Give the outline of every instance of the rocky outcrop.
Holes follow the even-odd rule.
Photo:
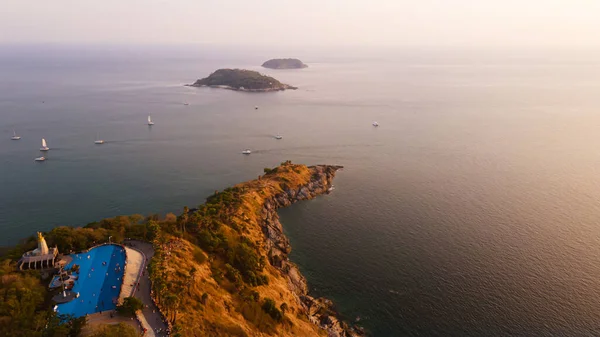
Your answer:
[[[296,266],[288,258],[291,248],[289,241],[284,233],[276,210],[281,207],[285,207],[302,200],[312,199],[321,194],[328,193],[331,189],[333,179],[337,171],[343,167],[339,166],[320,165],[309,167],[312,173],[310,181],[306,184],[294,189],[286,189],[282,192],[266,200],[261,211],[262,229],[266,239],[265,245],[270,263],[281,271],[282,275],[287,278],[290,289],[296,296],[309,320],[327,331],[329,336],[349,337],[362,335],[360,329],[350,328],[336,317],[332,302],[324,298],[315,298],[309,295],[306,280],[301,274]]]
[[[255,71],[240,69],[218,69],[207,77],[202,79],[198,79],[195,83],[187,86],[200,87],[206,87],[219,88],[239,91],[252,92],[264,92],[281,91],[290,89],[293,90],[297,89],[296,87],[282,83],[272,77],[261,74]]]
[[[273,69],[300,69],[308,67],[308,66],[298,59],[292,58],[281,58],[279,59],[272,59],[267,61],[262,64],[262,67]]]

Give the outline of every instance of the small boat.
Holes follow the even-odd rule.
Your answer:
[[[47,160],[46,159],[46,158],[42,156],[40,157],[38,157],[34,159],[34,160],[39,162]]]
[[[154,125],[154,121],[153,123],[150,115],[148,117],[148,125]]]
[[[19,136],[17,136],[16,131],[13,130],[13,137],[12,135],[11,140],[19,140],[22,138]]]
[[[372,124],[373,126],[378,127],[379,125],[377,121],[374,121]]]
[[[104,144],[104,140],[100,139],[99,138],[99,133],[97,136],[97,141],[96,139],[94,143],[97,144]]]
[[[47,147],[47,145],[46,141],[43,137],[42,139],[42,148],[41,146],[40,151],[47,151],[51,148]]]
[[[188,102],[184,102],[184,105],[187,106],[190,104]]]
[[[258,106],[255,106],[255,110],[258,110]]]
[[[242,154],[244,154],[248,155],[252,153],[253,152],[249,149],[244,149],[246,150],[242,151]]]
[[[274,138],[279,140],[283,138],[280,134],[278,134],[275,136],[276,137]]]
[[[335,189],[334,185],[331,185],[327,190],[328,193],[330,193]]]

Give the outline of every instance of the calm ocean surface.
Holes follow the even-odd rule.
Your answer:
[[[58,225],[79,226],[106,217],[124,214],[180,212],[183,206],[200,205],[211,192],[254,177],[285,160],[308,164],[340,164],[346,167],[335,180],[335,193],[281,210],[282,222],[293,246],[292,259],[299,264],[315,294],[331,297],[346,320],[359,320],[374,336],[600,335],[600,58],[598,53],[484,53],[423,50],[350,53],[300,50],[281,53],[236,49],[218,51],[147,48],[93,48],[7,47],[0,50],[0,245],[14,244],[21,238]],[[296,91],[256,94],[181,86],[224,66],[259,70],[300,88]],[[268,58],[287,55],[300,57],[311,67],[301,70],[267,70],[256,67]],[[34,163],[43,136],[51,149],[45,163]],[[149,129],[145,121],[149,113],[157,125]],[[93,144],[97,134],[107,142],[100,146]],[[246,146],[254,150],[250,157],[240,153]],[[23,139],[10,141],[13,128]],[[375,119],[382,125],[377,129],[370,125]],[[277,132],[285,137],[281,140],[272,139]]]

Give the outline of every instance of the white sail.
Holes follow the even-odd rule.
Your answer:
[[[16,134],[16,132],[17,131],[13,130],[13,137],[14,137],[18,136]]]
[[[47,146],[46,142],[44,138],[42,138],[42,147],[44,148],[48,147]]]
[[[148,123],[152,123],[151,117],[149,114],[148,119]]]

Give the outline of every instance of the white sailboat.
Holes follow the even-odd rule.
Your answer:
[[[12,135],[11,140],[20,140],[21,138],[19,135],[18,137],[15,130],[13,130],[13,137]]]
[[[148,115],[148,125],[154,125],[154,121],[153,123],[150,115]]]
[[[47,145],[46,141],[43,137],[42,139],[42,148],[41,146],[40,151],[47,151],[51,148],[47,147]]]
[[[99,134],[98,132],[96,139],[94,143],[97,144],[104,144],[104,140],[103,140],[99,138]]]
[[[280,134],[277,134],[275,137],[275,139],[279,140],[283,138]]]

